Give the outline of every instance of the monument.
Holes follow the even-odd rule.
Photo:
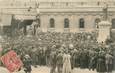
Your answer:
[[[110,30],[112,23],[108,21],[108,4],[106,2],[105,5],[103,9],[103,18],[99,24],[98,23],[99,28],[97,41],[99,42],[97,43],[101,43],[106,41],[106,39],[110,38]]]

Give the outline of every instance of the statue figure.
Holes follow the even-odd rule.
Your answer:
[[[27,27],[27,32],[28,30],[27,35],[28,36],[32,36],[33,34],[33,30],[32,25],[28,26]]]
[[[108,9],[108,4],[106,2],[105,5],[103,9],[103,19],[105,22],[108,18],[108,13],[107,15]]]
[[[35,19],[32,24],[33,35],[35,35],[38,23],[37,25],[37,23]]]
[[[41,33],[40,22],[40,16],[38,14],[36,17],[37,26],[36,24],[36,34],[35,32],[36,36],[40,31]]]
[[[109,23],[108,16],[108,7],[107,0],[104,4],[103,11],[103,17],[102,21],[97,25],[99,25],[99,29],[97,41],[100,43],[103,42],[105,43],[106,39],[109,38],[110,38],[110,32],[112,23],[110,21]]]

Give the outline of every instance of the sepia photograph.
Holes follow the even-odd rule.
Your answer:
[[[115,0],[0,0],[0,73],[115,73]]]

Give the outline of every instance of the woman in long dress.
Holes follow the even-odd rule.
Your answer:
[[[62,73],[71,73],[71,65],[70,58],[71,58],[70,54],[66,51],[63,56],[63,69]]]

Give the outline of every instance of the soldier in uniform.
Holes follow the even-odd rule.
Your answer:
[[[88,54],[87,49],[85,49],[81,52],[80,61],[80,67],[83,68],[88,68],[89,64],[89,58]]]
[[[63,55],[62,50],[59,50],[57,57],[57,67],[58,73],[62,73],[63,63]]]
[[[75,55],[76,49],[72,49],[74,50],[71,50],[71,66],[73,70],[75,66],[75,60],[76,56]]]
[[[113,61],[113,70],[115,70],[115,49],[113,47],[113,52],[112,50],[114,60]]]
[[[75,64],[74,66],[77,67],[79,67],[79,57],[80,59],[79,55],[79,51],[76,49],[74,49],[74,52]]]
[[[96,55],[95,51],[91,50],[89,50],[89,58],[90,56],[89,65],[89,70],[94,70],[96,67],[96,59],[97,55]]]
[[[46,65],[46,52],[45,54],[46,50],[46,47],[43,47],[42,50],[42,65]]]
[[[111,73],[113,69],[113,56],[111,54],[107,53],[105,57],[106,61],[106,68],[108,73]]]
[[[38,59],[37,54],[36,52],[38,50],[34,47],[32,47],[32,60],[34,67],[37,67],[37,63],[38,62],[37,59],[38,61],[37,57]]]
[[[50,67],[51,65],[50,73],[55,73],[56,66],[57,60],[57,55],[56,48],[55,44],[52,48],[52,50],[50,56],[50,65],[51,63]]]
[[[25,73],[31,73],[32,69],[31,68],[31,63],[32,61],[29,55],[25,55],[24,58],[23,62],[24,66],[24,69]]]
[[[96,68],[97,72],[101,73],[105,73],[106,71],[105,58],[104,50],[103,52],[102,49],[99,53],[99,54],[96,61],[97,61],[96,64],[97,62],[96,66],[97,64]]]
[[[45,53],[46,55],[46,65],[49,66],[50,66],[50,56],[51,50],[48,46]]]
[[[41,65],[41,52],[40,54],[41,50],[41,47],[38,47],[37,52],[36,50],[37,54],[37,58],[38,60],[37,65]]]

